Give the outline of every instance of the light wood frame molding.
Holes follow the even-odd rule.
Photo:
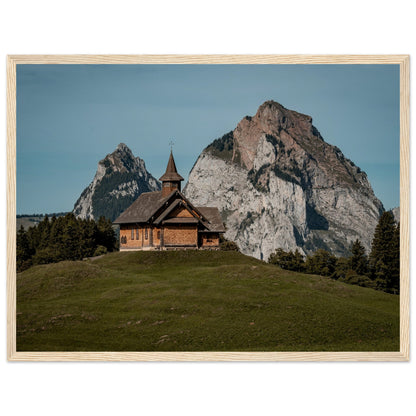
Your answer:
[[[409,305],[410,301],[409,282],[409,153],[410,88],[409,55],[9,55],[7,59],[7,236],[7,358],[11,361],[409,361]],[[400,287],[400,351],[396,352],[16,352],[16,345],[16,67],[20,64],[178,64],[344,64],[400,64]]]

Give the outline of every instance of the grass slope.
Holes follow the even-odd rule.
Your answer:
[[[16,220],[16,229],[19,230],[23,224],[24,229],[26,230],[30,227],[32,227],[36,225],[41,221],[43,220],[43,217],[39,216],[30,216],[26,217],[17,217]]]
[[[33,267],[17,275],[17,351],[25,351],[399,351],[399,297],[365,288],[343,284],[324,277],[289,272],[235,252],[209,252],[179,251],[175,252],[143,252],[113,253],[94,260],[61,263]]]

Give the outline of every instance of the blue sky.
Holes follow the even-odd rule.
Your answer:
[[[174,139],[174,154],[178,170],[185,179],[201,151],[213,140],[232,130],[245,115],[254,115],[257,109],[264,101],[272,99],[286,107],[312,116],[314,124],[328,143],[338,146],[346,156],[367,173],[376,195],[388,210],[399,205],[399,65],[17,65],[17,214],[70,211],[82,191],[91,181],[95,173],[98,161],[113,151],[120,142],[126,143],[137,157],[144,158],[148,171],[158,178],[164,173],[169,154],[169,140]]]

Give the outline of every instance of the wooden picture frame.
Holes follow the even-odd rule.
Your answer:
[[[409,55],[403,55],[179,55],[10,55],[7,60],[7,225],[8,229],[7,240],[7,340],[8,360],[13,361],[409,361],[409,185]],[[346,64],[395,64],[400,66],[400,289],[400,351],[396,352],[20,352],[16,351],[16,66],[22,64],[181,64]]]

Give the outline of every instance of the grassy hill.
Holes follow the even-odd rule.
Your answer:
[[[41,221],[43,220],[43,216],[21,216],[16,218],[16,229],[19,230],[23,224],[24,229],[26,230],[30,227],[32,227],[36,225]]]
[[[290,272],[235,252],[178,251],[174,252],[134,252],[114,253],[92,260],[59,263],[33,267],[17,275],[17,351],[399,351],[399,297],[370,289],[340,283],[324,277]]]
[[[53,216],[60,217],[58,216],[63,216],[67,214],[67,212],[58,212],[60,213],[40,214],[35,214],[31,215],[21,214],[16,216],[16,230],[19,230],[23,224],[24,229],[26,230],[30,227],[32,227],[38,225],[44,218],[46,214],[50,219]]]

